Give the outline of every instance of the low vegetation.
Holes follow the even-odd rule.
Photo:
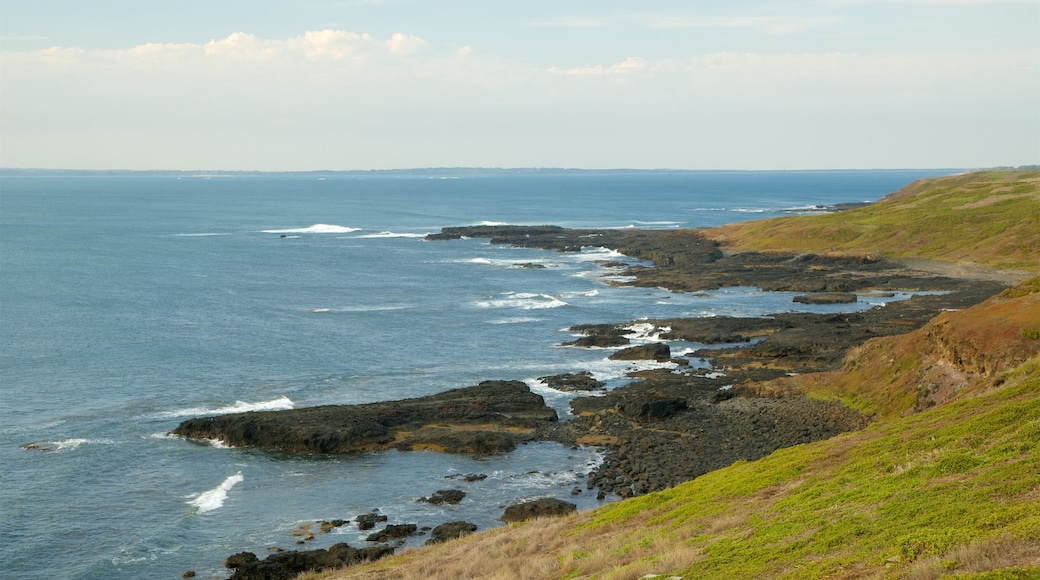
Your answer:
[[[821,442],[784,449],[756,462],[735,464],[668,490],[631,499],[572,517],[513,525],[434,548],[411,551],[389,560],[317,577],[328,578],[638,578],[651,573],[675,574],[684,578],[936,578],[944,575],[1001,571],[977,578],[1036,578],[1040,573],[1040,383],[1040,358],[1035,358],[1001,377],[1002,387],[989,394],[954,402],[908,417],[876,423],[866,429]]]
[[[306,578],[593,578],[638,579],[652,573],[691,579],[741,578],[930,579],[945,577],[995,580],[1040,578],[1040,277],[1035,277],[970,309],[944,313],[919,330],[900,336],[874,339],[846,354],[841,371],[778,379],[770,388],[803,392],[815,397],[837,399],[876,418],[867,428],[814,443],[781,449],[756,462],[739,462],[673,488],[566,517],[525,522],[402,554],[379,562],[312,575]],[[887,255],[966,260],[1003,268],[1040,269],[1040,203],[1037,191],[1040,172],[974,174],[915,183],[869,208],[834,214],[777,220],[716,230],[738,248],[881,252]]]
[[[841,212],[739,223],[708,230],[707,235],[722,242],[730,250],[787,250],[823,253],[879,254],[893,258],[926,258],[957,262],[965,261],[998,268],[1036,270],[1040,267],[1040,171],[988,171],[917,181],[871,205]]]

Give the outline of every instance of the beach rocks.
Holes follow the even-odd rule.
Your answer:
[[[456,389],[426,397],[360,405],[325,406],[277,411],[250,412],[192,419],[182,422],[172,433],[192,439],[219,440],[230,446],[248,446],[299,454],[333,454],[396,448],[400,450],[427,449],[455,453],[493,454],[511,450],[520,442],[535,439],[538,425],[557,421],[556,411],[546,406],[541,396],[531,392],[527,385],[518,381],[486,381],[475,386]]]
[[[601,381],[596,380],[590,371],[584,371],[577,373],[571,373],[542,377],[538,378],[548,386],[554,389],[567,392],[580,391],[589,391],[603,388],[606,384]]]
[[[651,343],[649,344],[639,345],[626,348],[618,351],[607,357],[611,360],[654,360],[660,362],[668,362],[671,358],[670,347],[664,343]]]
[[[354,520],[357,524],[358,530],[368,530],[374,528],[376,523],[384,522],[388,520],[388,516],[377,513],[370,512],[358,515]]]
[[[365,540],[371,542],[383,543],[392,539],[403,538],[415,534],[418,529],[417,524],[390,524],[380,531],[369,535]]]
[[[302,551],[284,551],[273,554],[261,561],[252,552],[242,552],[225,560],[225,566],[234,571],[229,580],[287,580],[305,572],[341,567],[364,561],[373,561],[393,553],[395,549],[388,547],[371,547],[356,549],[342,542],[325,549]]]
[[[465,497],[466,493],[457,489],[451,489],[449,490],[439,490],[430,496],[421,498],[417,501],[436,505],[445,504],[450,504],[454,505],[459,503]]]
[[[850,293],[828,293],[818,293],[795,296],[792,301],[796,303],[824,305],[833,304],[839,304],[854,303],[858,301],[857,295]]]
[[[530,501],[508,506],[501,517],[502,522],[518,522],[539,517],[561,516],[576,512],[577,508],[575,504],[554,498],[544,498]]]
[[[441,543],[471,534],[477,530],[477,525],[463,521],[455,521],[438,525],[431,531],[431,537],[426,543],[426,545]]]

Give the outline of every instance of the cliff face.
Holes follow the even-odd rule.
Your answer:
[[[810,394],[827,397],[836,396],[855,408],[885,417],[909,414],[998,386],[1003,373],[1040,353],[1040,276],[965,310],[943,313],[918,330],[903,335],[875,339],[851,350],[845,358],[840,371],[795,378],[792,383],[801,383]]]

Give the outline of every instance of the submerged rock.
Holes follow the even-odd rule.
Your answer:
[[[439,490],[430,496],[421,498],[416,501],[438,505],[441,504],[450,504],[454,505],[459,503],[466,495],[466,493],[460,490],[454,489],[448,490]]]

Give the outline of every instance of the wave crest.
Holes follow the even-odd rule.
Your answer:
[[[226,500],[229,491],[236,485],[244,480],[243,475],[239,472],[234,475],[227,477],[221,484],[214,488],[200,494],[188,503],[196,507],[199,514],[215,510],[221,508]]]
[[[196,407],[158,413],[155,417],[162,418],[176,418],[188,416],[217,415],[252,411],[285,410],[294,408],[294,404],[286,395],[275,399],[253,403],[237,401],[232,405],[216,408]]]
[[[261,230],[261,233],[284,234],[299,234],[303,233],[312,234],[338,234],[355,232],[362,228],[355,228],[343,226],[327,224],[315,224],[309,227],[301,228],[276,229],[268,230]]]

